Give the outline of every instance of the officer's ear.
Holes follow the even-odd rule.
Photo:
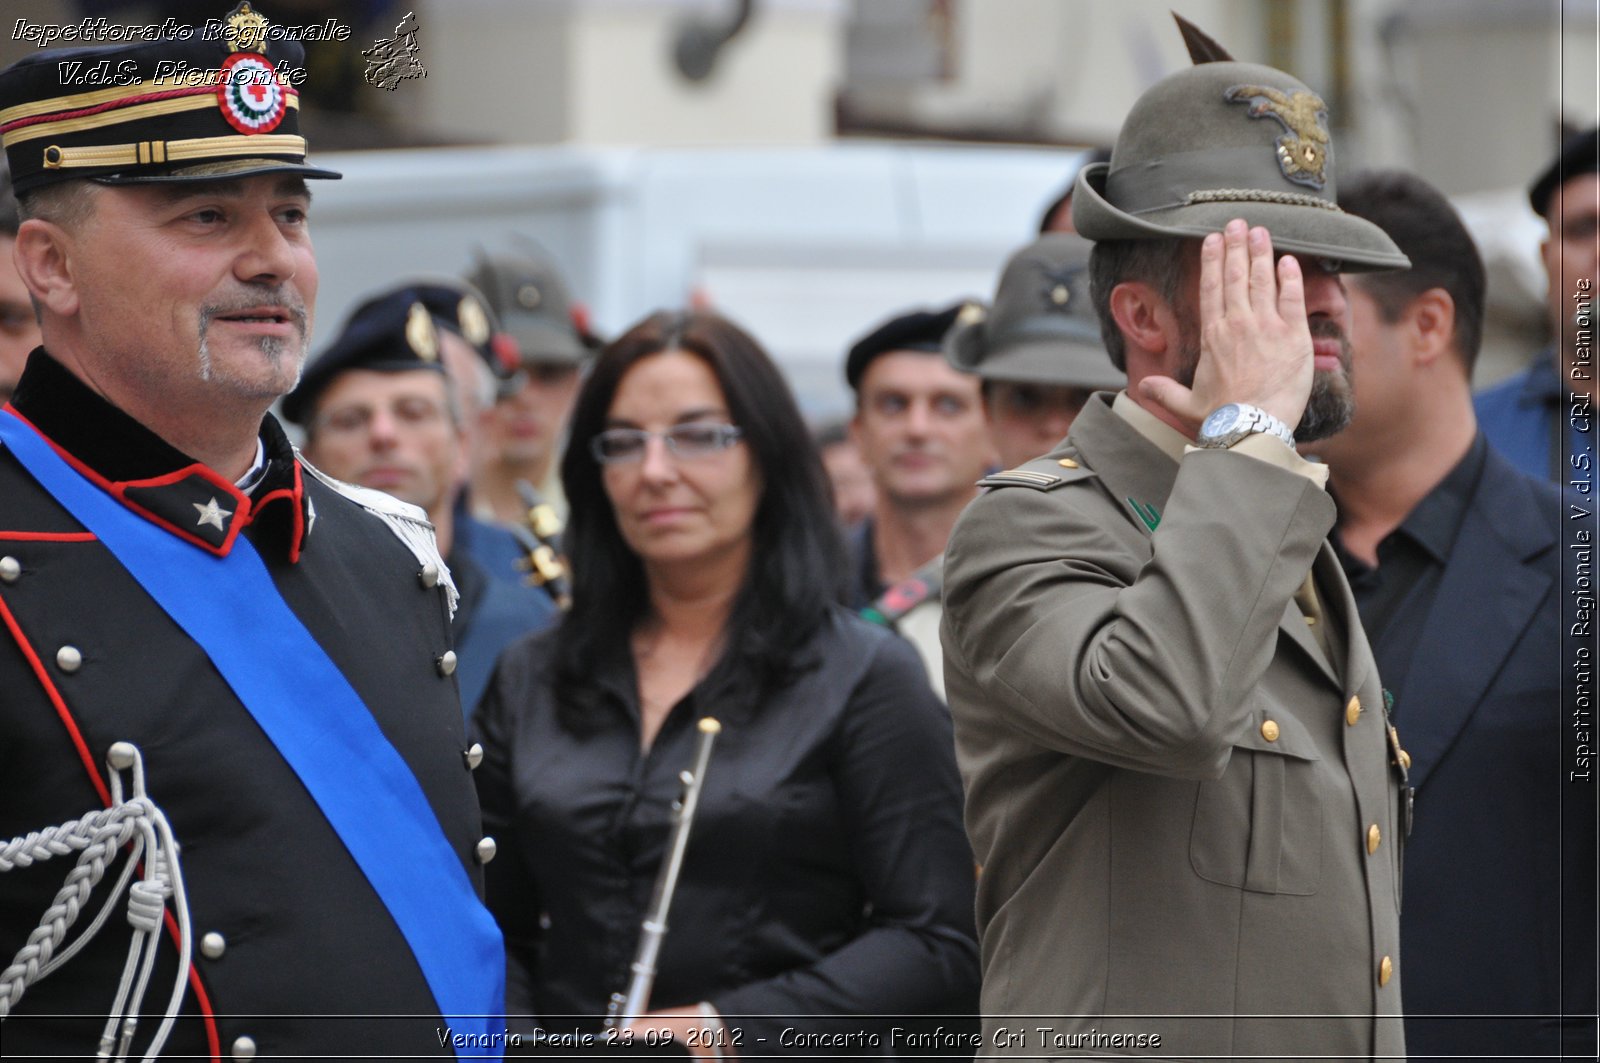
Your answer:
[[[1429,365],[1455,350],[1455,306],[1452,296],[1444,288],[1431,288],[1419,294],[1407,305],[1403,319],[1413,343],[1414,356],[1420,365]]]
[[[1157,355],[1165,354],[1169,346],[1177,344],[1180,334],[1175,313],[1152,285],[1137,280],[1120,282],[1113,289],[1109,300],[1111,313],[1127,344]]]
[[[42,320],[44,316],[70,317],[78,311],[79,299],[74,276],[75,242],[67,229],[53,222],[33,217],[22,222],[18,229],[14,252],[15,264]]]

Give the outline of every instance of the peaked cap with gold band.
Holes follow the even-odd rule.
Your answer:
[[[306,144],[298,129],[299,92],[277,68],[302,68],[305,51],[297,41],[257,39],[258,52],[236,49],[227,34],[207,35],[197,29],[185,39],[167,38],[130,44],[47,50],[28,56],[0,72],[0,133],[17,193],[83,177],[106,183],[198,181],[278,171],[313,178],[339,178],[341,174],[305,164]],[[261,19],[241,3],[228,20]]]
[[[1337,261],[1347,270],[1408,269],[1409,260],[1377,225],[1342,212],[1336,202],[1334,152],[1325,103],[1303,83],[1279,70],[1256,64],[1216,61],[1181,70],[1154,85],[1137,100],[1120,129],[1110,162],[1087,165],[1076,178],[1072,217],[1078,231],[1091,241],[1203,236],[1238,218],[1269,229],[1276,249]]]

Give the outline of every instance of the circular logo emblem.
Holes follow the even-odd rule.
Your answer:
[[[263,56],[254,53],[238,52],[228,57],[221,66],[221,79],[217,87],[220,108],[224,117],[232,127],[242,133],[251,134],[268,132],[276,128],[282,120],[286,106],[285,94],[272,63]]]

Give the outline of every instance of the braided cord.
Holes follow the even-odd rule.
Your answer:
[[[1190,192],[1185,197],[1185,205],[1216,202],[1261,202],[1314,207],[1337,213],[1344,213],[1335,202],[1312,195],[1285,191],[1254,189],[1213,189]]]
[[[143,1061],[154,1063],[175,1025],[191,963],[192,935],[176,840],[164,813],[145,794],[142,756],[132,744],[118,742],[109,752],[111,807],[0,844],[0,873],[77,853],[75,865],[26,942],[0,976],[0,1021],[5,1019],[29,987],[58,969],[98,933],[126,888],[129,895],[127,918],[135,930],[123,971],[98,1047],[98,1057],[126,1060],[137,1026],[137,1018],[154,966],[166,905],[171,897],[179,929],[179,962],[174,987],[165,1013]],[[124,845],[130,849],[116,884],[89,925],[67,948],[60,948],[69,930],[76,924],[90,895]],[[131,768],[133,794],[124,801],[122,771]],[[136,866],[147,853],[144,876],[128,887]]]

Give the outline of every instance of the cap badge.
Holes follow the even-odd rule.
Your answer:
[[[1051,308],[1059,310],[1066,310],[1073,299],[1073,287],[1078,283],[1078,279],[1084,270],[1074,267],[1054,271],[1046,267],[1042,271],[1046,286],[1044,294]]]
[[[219,105],[224,117],[233,128],[244,134],[264,133],[275,129],[282,120],[286,110],[284,90],[273,64],[263,56],[252,52],[236,52],[223,62],[217,89]]]
[[[531,283],[522,285],[518,290],[516,296],[518,304],[530,310],[538,307],[542,301],[542,295],[538,287]]]
[[[265,52],[267,18],[254,10],[248,2],[241,2],[226,16],[223,38],[231,52]]]
[[[1311,92],[1299,91],[1288,94],[1272,87],[1259,85],[1238,85],[1225,90],[1224,97],[1228,102],[1249,102],[1248,116],[1252,118],[1271,117],[1281,124],[1286,132],[1276,141],[1278,163],[1283,175],[1292,182],[1321,190],[1326,184],[1325,170],[1329,140],[1326,103]]]
[[[491,330],[486,313],[475,297],[466,294],[460,301],[457,311],[457,319],[465,339],[475,346],[481,346],[490,338]]]
[[[421,302],[414,302],[409,310],[405,327],[405,335],[407,342],[415,354],[424,362],[435,362],[438,358],[438,345],[436,332],[430,314]]]
[[[956,325],[969,327],[983,322],[987,316],[987,309],[980,303],[970,301],[963,304],[957,314],[955,321]]]

